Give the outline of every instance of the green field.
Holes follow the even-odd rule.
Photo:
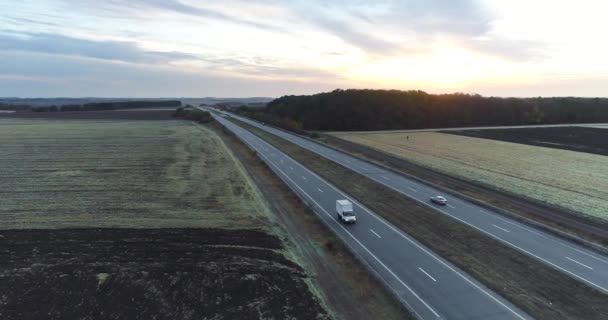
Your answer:
[[[17,120],[0,120],[0,199],[0,228],[127,227],[262,227],[268,224],[269,209],[264,204],[257,188],[249,181],[242,168],[218,137],[206,128],[183,121],[73,121]]]
[[[344,133],[336,134],[339,138],[358,143],[398,156],[423,166],[468,180],[485,184],[497,189],[557,206],[588,216],[608,220],[608,157],[599,155],[498,141],[431,132],[411,133],[351,134]]]

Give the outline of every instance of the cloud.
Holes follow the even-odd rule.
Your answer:
[[[188,53],[176,52],[169,52],[147,51],[140,48],[134,43],[123,41],[100,41],[76,38],[66,36],[57,34],[39,33],[22,33],[13,35],[0,34],[0,50],[15,51],[25,51],[46,53],[50,54],[73,55],[108,60],[120,61],[134,63],[151,63],[168,62],[176,60],[182,60],[197,59],[197,57]]]
[[[493,22],[496,18],[494,13],[477,0],[390,0],[376,1],[354,0],[339,0],[328,2],[320,0],[295,0],[283,4],[290,7],[304,19],[312,24],[373,56],[379,56],[411,54],[423,54],[432,51],[436,42],[448,41],[469,50],[515,60],[528,60],[540,57],[539,53],[543,43],[537,42],[508,40],[491,36]]]
[[[284,28],[264,22],[250,20],[241,18],[235,15],[229,15],[217,10],[196,6],[190,5],[178,0],[137,0],[121,1],[111,0],[113,1],[101,2],[95,1],[95,6],[101,6],[106,8],[115,12],[122,12],[131,10],[140,12],[145,11],[155,10],[172,12],[190,16],[218,20],[265,30],[279,32],[288,32]]]
[[[463,46],[476,51],[491,55],[518,61],[532,61],[541,59],[546,57],[544,50],[544,44],[536,41],[518,40],[513,40],[501,38],[489,38],[485,39],[465,39],[461,40]]]
[[[0,68],[7,77],[0,77],[0,96],[40,97],[75,96],[118,97],[187,97],[213,96],[234,97],[259,96],[280,96],[287,93],[300,94],[309,94],[321,91],[327,91],[347,84],[325,79],[314,81],[298,81],[291,78],[283,79],[266,79],[238,77],[204,71],[192,72],[171,68],[115,62],[71,56],[60,56],[29,52],[0,52]]]
[[[149,51],[141,49],[135,43],[123,41],[98,41],[71,37],[55,34],[43,34],[23,33],[7,35],[0,34],[0,52],[7,51],[29,52],[50,55],[72,56],[147,65],[167,65],[173,61],[187,61],[204,63],[204,67],[196,67],[202,72],[207,71],[229,73],[235,76],[247,76],[268,79],[315,79],[337,79],[338,77],[330,72],[313,69],[300,68],[292,66],[280,66],[280,62],[273,59],[255,56],[238,56],[226,55],[222,56],[206,55],[195,55],[187,53],[173,51],[169,52]]]

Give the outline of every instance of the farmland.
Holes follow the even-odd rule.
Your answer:
[[[323,303],[284,232],[275,221],[264,198],[238,162],[217,135],[207,128],[184,121],[84,120],[0,119],[0,194],[0,319],[126,318],[130,319],[271,318],[290,318],[323,319],[329,317]]]
[[[533,145],[544,147],[591,153],[601,155],[608,155],[608,130],[602,129],[599,127],[568,126],[560,127],[547,127],[504,129],[467,130],[455,131],[444,131],[448,133],[480,138]]]
[[[238,220],[238,227],[260,227],[266,224],[267,211],[255,190],[246,179],[226,148],[217,137],[201,127],[178,121],[71,121],[1,120],[0,125],[0,143],[2,150],[0,180],[0,193],[3,199],[0,209],[0,228],[113,227],[230,227]]]
[[[604,156],[504,142],[431,132],[412,133],[338,134],[339,138],[368,146],[403,158],[419,165],[505,191],[552,205],[562,207],[578,214],[608,221],[608,158]]]

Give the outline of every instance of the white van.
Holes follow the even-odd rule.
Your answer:
[[[355,214],[353,210],[353,206],[351,202],[347,200],[337,200],[336,203],[336,209],[337,215],[339,220],[341,220],[347,223],[354,223],[356,222],[356,218]]]

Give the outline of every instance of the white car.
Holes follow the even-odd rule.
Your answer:
[[[442,205],[446,205],[447,203],[447,199],[445,197],[441,196],[434,196],[430,198],[430,200],[431,202],[436,203]]]

